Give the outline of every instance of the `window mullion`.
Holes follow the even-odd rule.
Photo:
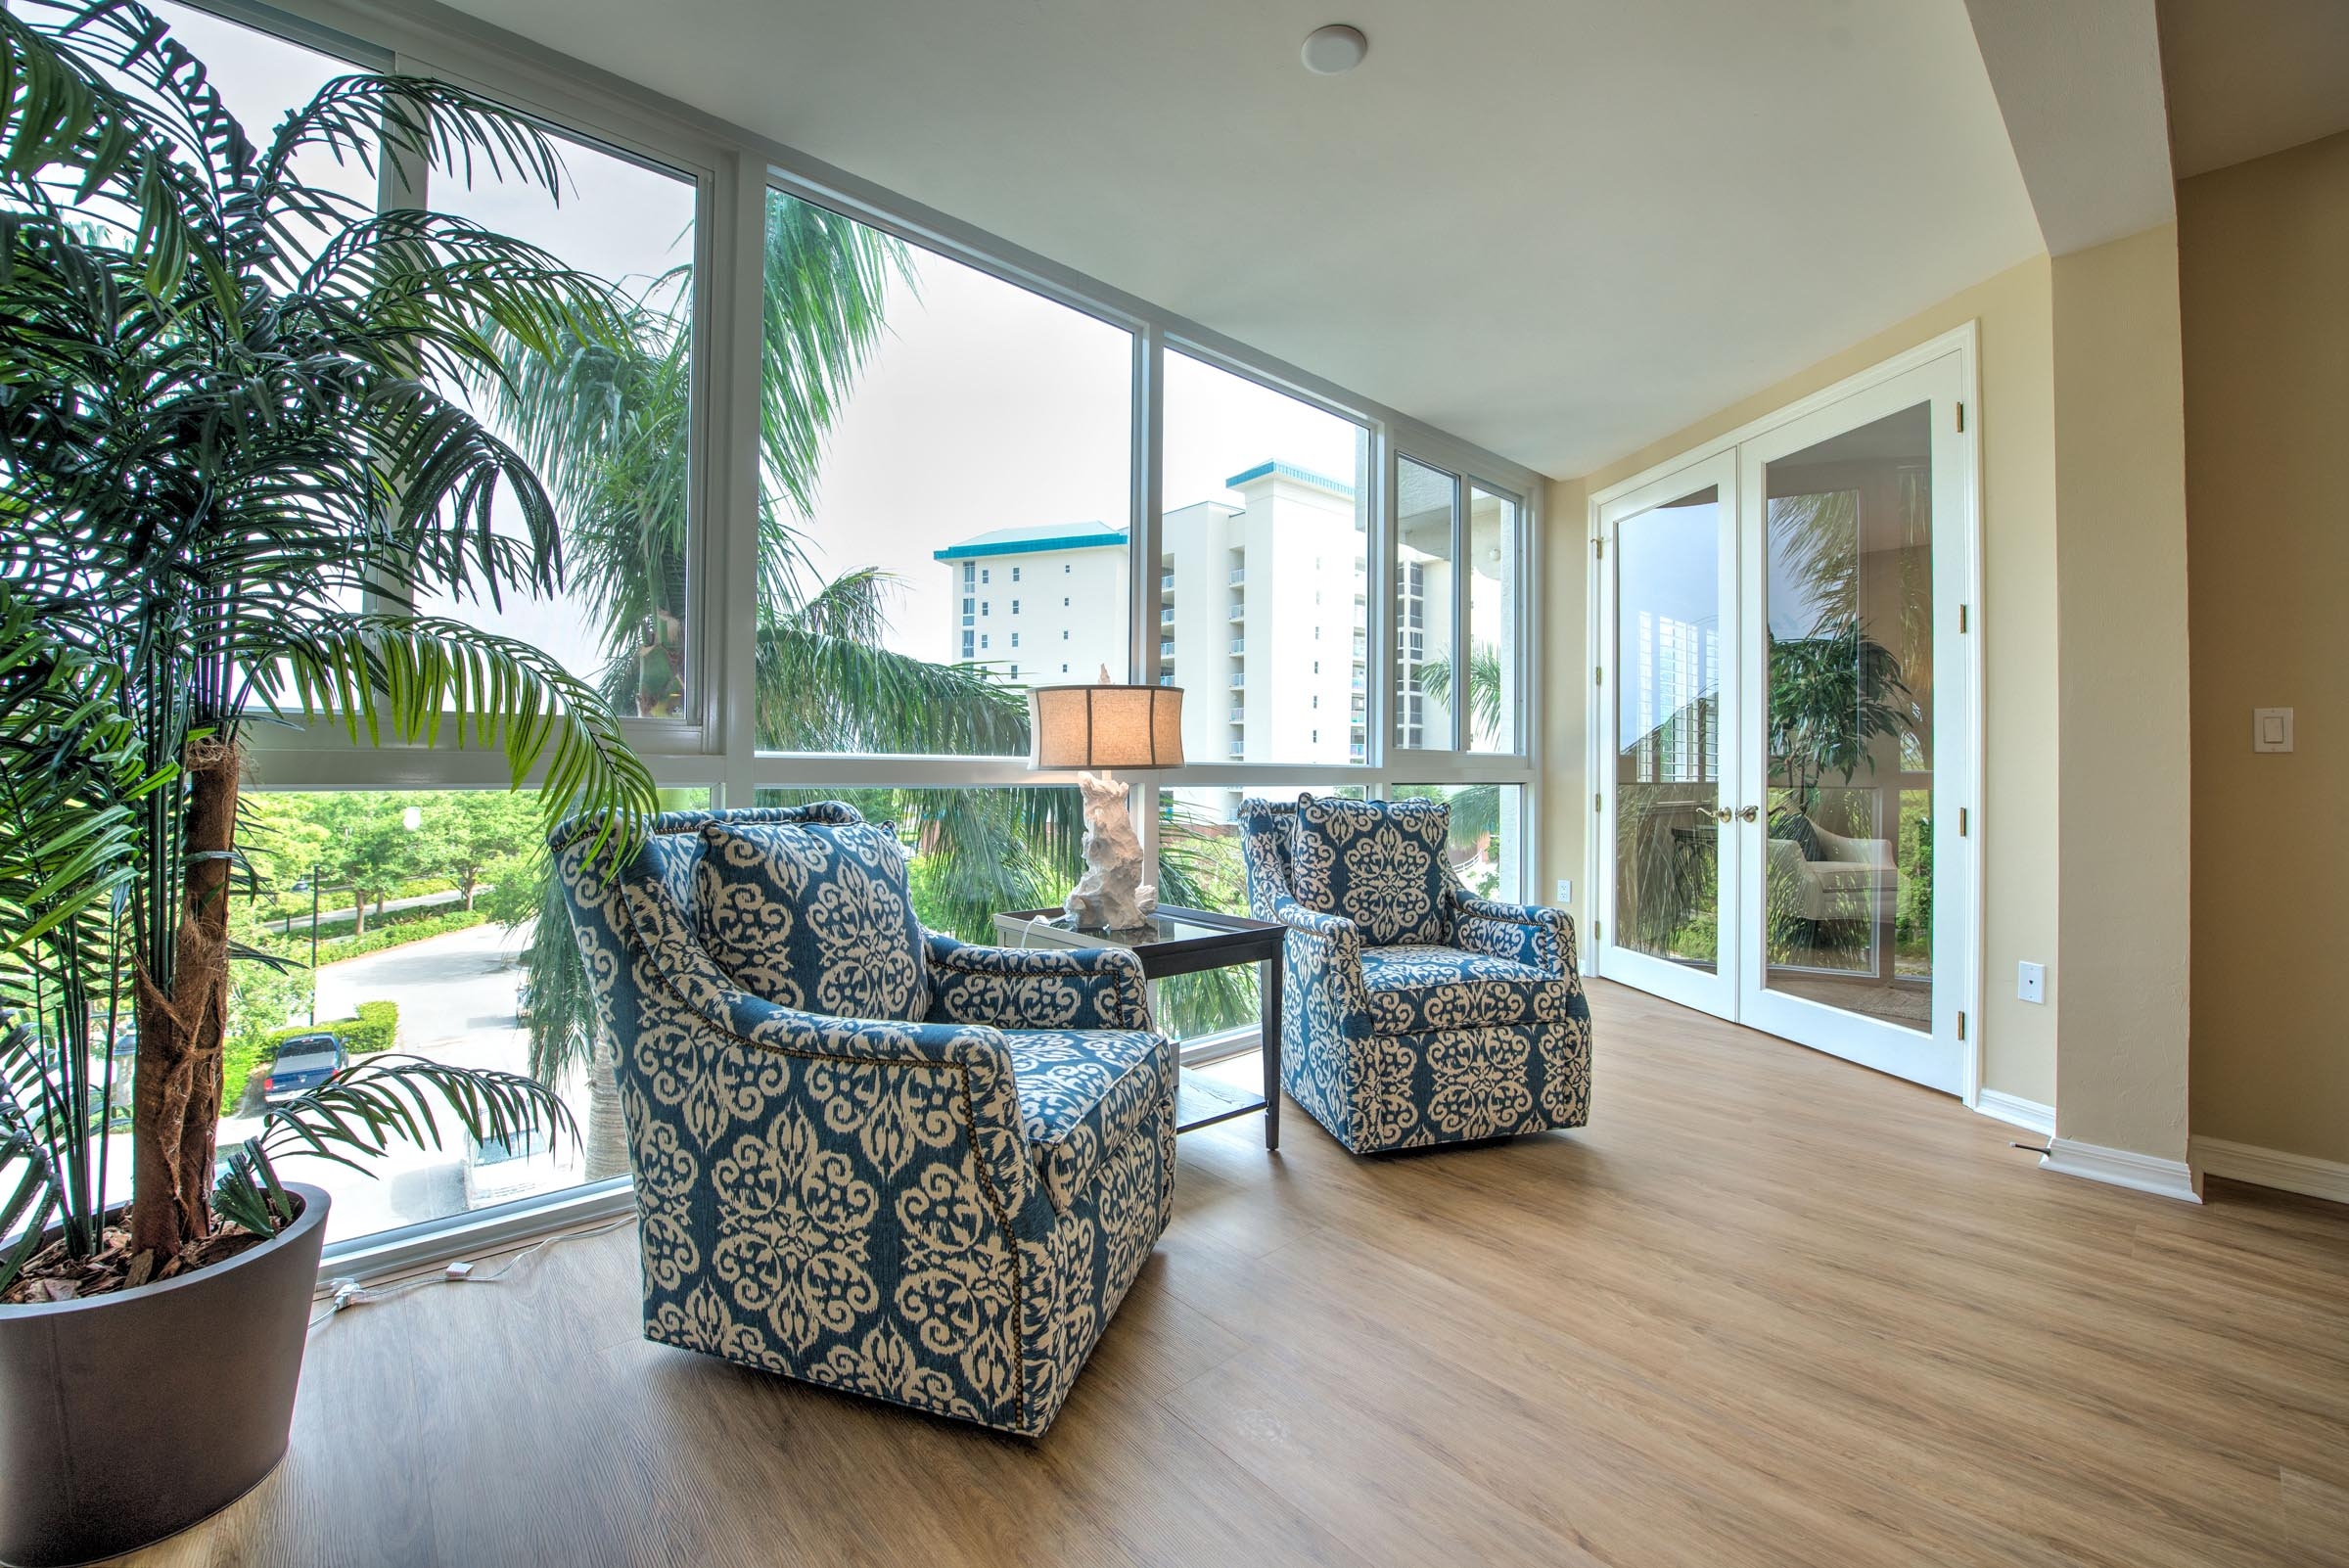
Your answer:
[[[1161,672],[1160,620],[1163,597],[1160,564],[1164,548],[1164,338],[1156,326],[1144,326],[1133,338],[1133,387],[1131,400],[1131,501],[1129,527],[1130,679],[1156,685]]]
[[[1472,738],[1472,706],[1473,653],[1469,618],[1473,566],[1469,556],[1469,484],[1464,474],[1452,476],[1451,532],[1452,620],[1451,661],[1451,749],[1458,754],[1468,752]]]
[[[1383,421],[1373,427],[1372,484],[1372,521],[1368,553],[1371,580],[1368,597],[1366,667],[1368,764],[1376,770],[1390,766],[1395,749],[1399,668],[1397,657],[1398,626],[1397,616],[1399,529],[1396,509],[1397,452],[1390,426]]]
[[[767,190],[764,168],[747,160],[728,160],[713,189],[713,205],[725,208],[711,243],[706,337],[714,348],[707,387],[725,391],[712,399],[697,423],[710,433],[712,485],[701,509],[703,550],[698,568],[703,602],[714,608],[717,623],[703,641],[702,671],[713,701],[706,704],[723,760],[727,805],[752,805],[756,788],[760,446],[764,265]]]

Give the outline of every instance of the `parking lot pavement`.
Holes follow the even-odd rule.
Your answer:
[[[515,1017],[516,992],[523,977],[516,963],[531,933],[485,925],[322,966],[317,975],[319,1019],[349,1017],[359,1001],[389,999],[400,1007],[399,1050],[461,1066],[527,1072],[527,1033]],[[442,1148],[400,1143],[368,1164],[373,1178],[310,1156],[283,1162],[281,1175],[324,1187],[334,1197],[329,1241],[454,1215],[466,1211],[464,1132],[449,1115],[441,1112]],[[258,1118],[238,1118],[222,1123],[221,1145],[252,1134]],[[587,1110],[583,1089],[567,1086],[566,1097],[583,1127]],[[576,1179],[576,1149],[570,1159]]]

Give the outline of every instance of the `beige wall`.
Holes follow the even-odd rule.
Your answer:
[[[1578,921],[1593,905],[1592,892],[1583,886],[1591,789],[1584,748],[1591,684],[1586,648],[1589,551],[1587,496],[1969,320],[1979,321],[1984,582],[1975,625],[1985,640],[1985,1006],[1980,1025],[1985,1086],[2042,1104],[2053,1103],[2056,1088],[2057,865],[2055,500],[2050,264],[2044,256],[2019,265],[1586,477],[1550,483],[1545,515],[1552,530],[1545,611],[1548,668],[1542,895],[1561,876],[1575,877]],[[2050,965],[2050,1005],[2016,1001],[2012,978],[2021,958]]]
[[[2193,696],[2192,1124],[2194,1134],[2349,1163],[2349,1036],[2334,983],[2349,923],[2349,530],[2339,461],[2349,424],[2349,134],[2193,178],[2179,186]],[[2297,749],[2288,756],[2251,753],[2251,708],[2293,707]]]
[[[2168,224],[2052,261],[2060,704],[2060,1012],[2063,1041],[2057,1059],[2057,1132],[2064,1138],[2184,1162],[2188,1157],[2189,725],[2185,454],[2176,226]]]

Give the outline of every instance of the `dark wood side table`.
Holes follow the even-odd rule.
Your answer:
[[[1161,905],[1150,924],[1126,931],[1105,932],[1070,928],[1061,910],[999,912],[992,918],[1002,945],[1076,948],[1122,946],[1134,952],[1150,980],[1253,962],[1259,965],[1264,1084],[1262,1095],[1227,1085],[1187,1068],[1180,1071],[1177,1109],[1178,1133],[1263,1110],[1267,1150],[1278,1148],[1282,926],[1273,921]]]

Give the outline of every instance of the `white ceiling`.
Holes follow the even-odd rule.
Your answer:
[[[2349,129],[2349,0],[2262,0],[2254,7],[2237,0],[2161,0],[2160,19],[2174,161],[2181,179]]]
[[[819,158],[1539,470],[1565,477],[1593,469],[2040,251],[2043,241],[1961,0],[456,0],[459,8]],[[1371,39],[1367,63],[1349,76],[1311,76],[1297,61],[1304,33],[1331,20],[1358,23]]]

